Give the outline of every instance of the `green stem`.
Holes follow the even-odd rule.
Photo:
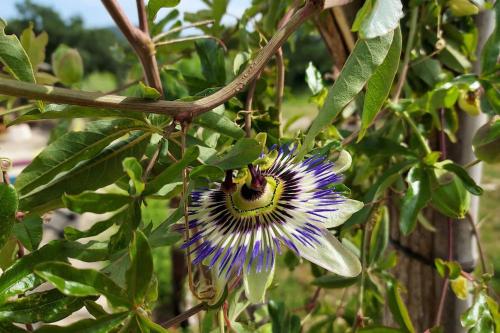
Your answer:
[[[401,94],[407,75],[409,66],[411,51],[413,47],[417,29],[419,7],[415,6],[411,11],[409,32],[402,66],[395,92],[393,99],[395,103],[397,103]]]
[[[430,154],[432,151],[429,146],[428,143],[419,130],[417,126],[413,120],[406,111],[401,112],[402,116],[412,129],[417,138],[421,144],[424,151],[426,155]]]

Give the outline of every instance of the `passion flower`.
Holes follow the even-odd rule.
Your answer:
[[[193,264],[204,263],[212,269],[216,282],[216,299],[218,299],[229,279],[243,275],[244,288],[248,299],[255,304],[262,301],[266,290],[273,278],[276,256],[282,253],[282,246],[286,246],[300,256],[334,273],[344,276],[356,276],[361,272],[361,266],[358,258],[339,241],[328,229],[338,226],[344,222],[355,212],[364,207],[361,202],[349,199],[336,192],[331,186],[341,180],[340,172],[349,167],[351,158],[345,158],[346,153],[341,154],[343,165],[334,164],[323,157],[313,157],[298,163],[294,162],[295,154],[287,149],[280,149],[273,162],[263,167],[249,165],[246,179],[233,184],[232,171],[226,173],[226,179],[217,189],[193,192],[189,213],[189,228],[193,230],[190,240],[184,244],[184,248],[198,244],[193,250],[194,254]]]

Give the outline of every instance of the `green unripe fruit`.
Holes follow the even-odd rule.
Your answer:
[[[474,152],[477,158],[491,164],[500,163],[500,119],[493,122],[485,124],[485,125],[478,129],[472,141]]]
[[[480,114],[481,110],[480,105],[480,101],[478,97],[476,92],[470,91],[461,91],[458,101],[458,104],[460,108],[471,116],[476,116]]]
[[[0,248],[2,248],[9,237],[12,231],[13,226],[15,221],[15,215],[17,211],[18,207],[18,196],[16,191],[14,187],[10,185],[4,183],[0,183]]]
[[[437,211],[446,216],[456,219],[463,219],[468,211],[470,206],[470,193],[465,188],[459,177],[452,173],[441,170],[436,170],[439,186],[433,191],[430,203]]]
[[[73,84],[77,83],[81,81],[83,77],[83,62],[81,57],[78,51],[65,45],[60,45],[57,49],[52,56],[52,66],[54,74],[57,76],[62,83],[69,86]]]

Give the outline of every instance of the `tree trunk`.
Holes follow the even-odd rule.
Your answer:
[[[404,299],[417,332],[421,332],[434,326],[442,289],[443,282],[434,269],[434,258],[448,259],[448,227],[447,218],[429,209],[424,213],[437,229],[435,233],[426,230],[420,226],[408,237],[403,237],[399,231],[397,208],[391,207],[391,238],[393,246],[399,253],[399,263],[394,273],[398,279],[407,290]],[[475,160],[471,147],[472,138],[477,129],[486,122],[486,115],[472,117],[460,111],[459,122],[460,126],[457,135],[458,142],[453,144],[447,142],[448,158],[459,164],[463,165]],[[476,240],[468,223],[464,220],[452,221],[453,259],[460,263],[464,271],[470,272],[474,270],[477,260],[477,253]],[[456,298],[449,289],[446,296],[441,323],[446,333],[456,333],[465,332],[460,323],[460,316],[471,304],[471,298],[464,301]],[[479,56],[486,40],[491,33],[494,26],[494,15],[492,11],[479,13],[476,19],[479,32],[478,51],[478,60],[474,65],[474,72],[479,73],[480,69]],[[477,219],[479,207],[479,197],[472,196],[470,214],[474,223],[477,223]],[[468,170],[470,175],[476,182],[480,183],[482,171],[482,165],[478,164]],[[386,323],[390,325],[394,323],[387,310]]]

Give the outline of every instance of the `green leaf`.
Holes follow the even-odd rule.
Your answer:
[[[394,319],[400,326],[405,332],[414,333],[415,331],[414,327],[412,323],[407,309],[401,297],[400,292],[400,287],[398,281],[392,281],[388,283],[387,298],[389,307]]]
[[[221,20],[226,11],[229,1],[230,0],[213,0],[212,7],[212,15],[214,20],[219,24]]]
[[[171,213],[171,215],[155,229],[154,229],[149,238],[149,242],[152,248],[156,247],[172,245],[179,241],[182,237],[181,233],[171,230],[172,225],[180,220],[183,216],[183,211],[182,206]]]
[[[169,184],[180,179],[181,177],[182,170],[186,167],[191,163],[196,160],[199,154],[199,149],[195,146],[187,149],[185,153],[183,158],[179,161],[173,164],[168,167],[153,179],[147,183],[144,191],[144,195],[149,195],[157,192],[161,190],[164,186]]]
[[[326,100],[318,115],[314,120],[308,132],[303,145],[298,155],[297,159],[302,158],[307,152],[313,148],[315,137],[327,126],[331,123],[344,108],[363,88],[365,84],[385,59],[392,43],[394,33],[391,32],[383,36],[372,39],[364,40],[358,40],[353,51],[347,60],[338,78],[329,90]]]
[[[0,18],[0,61],[5,65],[8,70],[17,80],[35,83],[36,82],[32,65],[26,52],[23,48],[18,38],[14,35],[5,35],[5,28],[7,24],[4,20]]]
[[[465,188],[463,183],[459,177],[452,173],[439,169],[435,169],[438,177],[438,184],[437,188],[433,189],[430,204],[442,214],[455,219],[463,219],[468,210],[469,210],[471,197],[469,192]]]
[[[16,189],[12,185],[1,182],[0,185],[0,202],[2,203],[0,206],[0,218],[2,219],[10,217],[10,218],[14,218],[18,208],[18,195]]]
[[[410,234],[415,228],[418,214],[428,203],[431,197],[431,187],[430,178],[428,172],[421,167],[413,167],[409,172],[407,178],[408,188],[401,202],[400,224],[400,228],[403,234],[406,235]]]
[[[142,220],[141,201],[140,197],[135,199],[133,203],[127,206],[120,214],[122,218],[120,222],[120,227],[116,233],[111,237],[108,247],[110,253],[113,254],[119,251],[128,247],[130,243],[133,236],[133,232],[137,229]]]
[[[378,326],[372,326],[370,327],[362,328],[357,331],[357,332],[362,333],[405,333],[402,330],[390,327]]]
[[[359,142],[364,136],[367,129],[371,124],[380,110],[389,95],[396,73],[398,69],[401,52],[402,44],[401,30],[399,28],[395,30],[391,46],[384,61],[376,70],[374,74],[368,80],[361,119],[361,127],[358,139]]]
[[[495,6],[495,14],[496,20],[495,29],[490,36],[484,46],[482,51],[481,58],[481,71],[483,75],[487,73],[495,71],[498,59],[500,55],[500,3],[496,1]]]
[[[68,316],[83,307],[85,298],[73,297],[69,297],[61,293],[56,289],[45,291],[28,295],[18,299],[7,302],[0,306],[0,321],[7,321],[26,324],[26,323],[43,322],[48,323],[58,321]]]
[[[400,20],[403,16],[403,6],[400,0],[376,0],[374,1],[370,1],[370,6],[364,7],[362,17],[356,17],[356,27],[359,27],[359,34],[361,38],[368,39],[384,35],[397,28]]]
[[[465,277],[461,276],[458,276],[458,277],[450,281],[450,285],[452,290],[456,297],[462,300],[466,300],[468,295],[468,281]]]
[[[126,139],[115,142],[93,158],[79,165],[64,175],[32,192],[20,197],[20,205],[21,209],[33,212],[44,212],[48,210],[54,209],[62,206],[62,198],[63,193],[74,194],[82,192],[86,190],[94,190],[108,185],[116,181],[122,174],[122,165],[121,163],[124,158],[132,156],[140,158],[143,154],[150,138],[150,133],[136,132]]]
[[[85,131],[79,132],[72,132],[65,134],[45,148],[23,171],[17,178],[15,185],[20,194],[27,194],[38,187],[46,184],[59,174],[72,168],[79,162],[89,159],[95,156],[104,148],[113,141],[121,137],[134,130],[142,129],[147,130],[146,124],[140,122],[129,120],[104,120],[90,123]]]
[[[268,302],[268,308],[269,314],[271,318],[272,324],[272,333],[301,333],[301,323],[299,317],[290,313],[286,310],[283,302],[276,302],[272,300]]]
[[[131,306],[124,291],[116,283],[104,274],[92,269],[77,269],[68,264],[57,262],[46,262],[35,266],[35,273],[53,285],[63,293],[72,296],[96,296],[103,295],[107,297],[110,302],[116,306]]]
[[[70,195],[66,194],[62,197],[65,207],[74,212],[81,214],[85,212],[90,212],[98,214],[115,211],[124,206],[131,203],[134,199],[131,197],[126,195],[110,193],[99,193],[87,191],[76,195]]]
[[[498,120],[489,122],[478,129],[473,138],[472,142],[474,150],[474,154],[480,159],[488,163],[500,163],[500,120]]]
[[[89,313],[90,314],[96,318],[100,318],[109,314],[104,310],[103,306],[102,306],[95,301],[91,300],[87,300],[83,302],[86,309]]]
[[[141,165],[136,158],[130,157],[123,160],[123,166],[124,170],[130,178],[133,184],[134,188],[134,195],[140,195],[144,191],[145,185],[142,179],[143,174],[143,170]]]
[[[371,13],[376,0],[369,0],[365,1],[362,7],[357,11],[351,30],[354,32],[356,32],[360,30],[362,24],[367,18]]]
[[[355,277],[346,277],[335,275],[324,275],[313,280],[312,284],[322,288],[329,289],[334,289],[345,288],[354,284],[359,281],[359,276]]]
[[[245,133],[236,123],[223,114],[224,110],[225,109],[221,108],[222,113],[216,109],[210,111],[202,114],[199,116],[194,118],[194,123],[217,132],[228,136],[237,139],[239,139],[243,137]]]
[[[15,325],[11,323],[4,322],[0,322],[0,333],[24,333],[28,332]]]
[[[213,181],[222,179],[224,176],[224,171],[220,168],[215,166],[209,165],[201,165],[192,169],[192,170],[189,174],[190,179],[195,180],[193,179],[198,179],[202,178],[211,180]]]
[[[129,316],[129,312],[123,312],[121,313],[113,314],[101,317],[97,319],[88,319],[80,320],[68,326],[64,327],[60,327],[52,325],[47,325],[37,329],[36,333],[103,333],[114,332],[125,320]]]
[[[313,95],[316,95],[322,91],[324,87],[321,73],[319,71],[313,64],[312,62],[309,62],[308,66],[306,69],[306,82],[309,88]]]
[[[384,206],[378,209],[380,209],[379,213],[371,234],[369,252],[369,257],[368,261],[370,266],[378,260],[387,248],[389,241],[389,236],[390,232],[389,229],[390,225],[389,220],[389,213],[387,208],[388,207]]]
[[[462,269],[459,263],[455,261],[446,261],[442,259],[436,257],[435,261],[435,265],[438,273],[442,278],[446,278],[447,277],[451,279],[455,279],[459,277],[461,273]]]
[[[467,311],[462,314],[461,319],[461,323],[463,327],[471,329],[468,332],[471,333],[494,332],[494,321],[488,307],[487,300],[487,295],[482,291],[477,297],[472,305]]]
[[[147,12],[148,20],[152,22],[155,20],[157,14],[160,9],[166,7],[168,8],[177,6],[179,4],[180,0],[149,0],[147,4],[147,9],[146,7]]]
[[[39,285],[43,280],[36,276],[33,272],[35,265],[45,262],[58,260],[65,261],[68,257],[85,261],[101,261],[107,259],[108,251],[107,253],[106,243],[92,242],[84,244],[62,240],[53,241],[39,249],[26,255],[19,259],[4,272],[0,277],[0,304],[8,297],[24,293]]]
[[[242,138],[236,142],[229,152],[220,158],[215,157],[211,158],[207,161],[208,164],[216,166],[224,170],[231,169],[238,169],[246,166],[256,160],[260,156],[261,152],[261,146],[256,140],[247,138]]]
[[[14,224],[13,232],[16,238],[22,243],[24,247],[30,251],[33,251],[37,249],[42,239],[43,233],[43,220],[38,216],[27,216],[18,223]]]
[[[477,196],[482,195],[483,191],[483,189],[474,181],[463,167],[455,163],[447,163],[443,165],[444,169],[454,173],[457,176],[461,179],[463,184],[467,191],[468,191],[472,194]]]
[[[168,333],[169,331],[154,322],[149,318],[143,315],[137,315],[136,317],[140,325],[144,332],[155,333]]]
[[[376,200],[379,196],[383,194],[385,190],[393,184],[397,180],[401,178],[401,174],[413,166],[417,161],[409,159],[401,162],[393,166],[388,169],[379,177],[377,181],[364,196],[362,202],[372,202]],[[373,208],[373,205],[365,205],[365,207],[359,211],[355,213],[344,223],[343,227],[347,228],[356,224],[364,224],[368,220]]]
[[[15,217],[18,207],[19,202],[17,193],[15,188],[9,184],[3,183],[3,181],[0,185],[0,249],[4,246],[11,234],[15,221]],[[2,176],[0,173],[0,177]]]
[[[161,96],[160,92],[154,88],[152,87],[147,86],[141,81],[140,83],[139,81],[138,92],[138,97],[149,100],[158,100]]]
[[[195,44],[197,52],[201,62],[202,70],[203,75],[210,85],[211,84],[217,86],[222,86],[225,84],[226,78],[225,61],[224,63],[225,56],[222,47],[218,43],[211,39],[204,39],[196,42]]]
[[[97,235],[108,229],[115,224],[119,224],[121,221],[123,212],[119,212],[108,219],[94,223],[89,229],[85,231],[81,231],[77,229],[67,225],[64,229],[64,234],[66,239],[74,241],[81,238],[92,237]]]
[[[135,306],[143,305],[145,297],[153,276],[153,260],[150,246],[147,239],[141,231],[135,231],[132,241],[129,248],[130,266],[126,273],[126,287],[129,297]]]
[[[87,118],[103,118],[107,117],[120,118],[125,118],[144,121],[144,114],[137,112],[107,109],[94,108],[69,105],[50,104],[45,107],[44,112],[40,112],[37,108],[26,113],[9,122],[8,125],[10,126],[26,122],[53,119],[64,119]]]
[[[45,49],[48,42],[48,34],[45,32],[40,33],[37,37],[33,31],[33,25],[30,21],[30,24],[28,28],[24,29],[20,37],[20,41],[23,47],[27,54],[32,65],[32,68],[36,71],[38,65],[44,62],[45,58]]]
[[[66,45],[62,44],[57,48],[52,55],[52,68],[54,73],[59,80],[65,85],[70,86],[81,81],[83,77],[84,72],[83,65],[83,61],[77,49],[70,48]]]

